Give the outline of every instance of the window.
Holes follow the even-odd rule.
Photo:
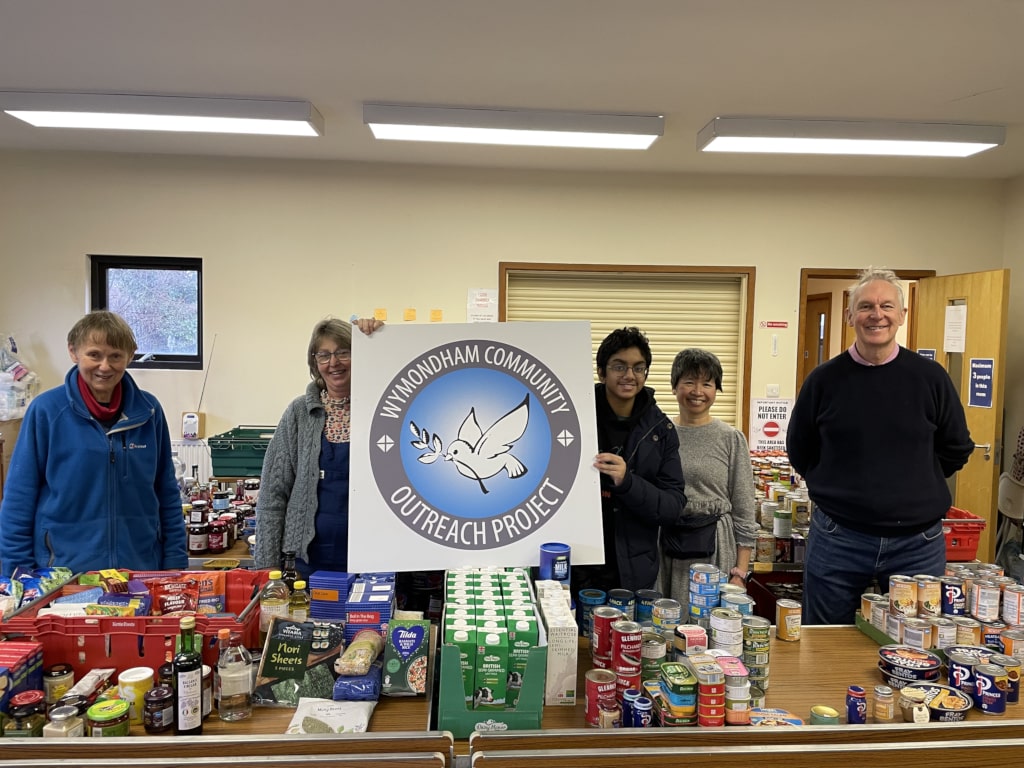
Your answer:
[[[137,368],[188,370],[201,370],[203,366],[202,321],[202,259],[193,258],[91,255],[91,300],[93,309],[108,309],[121,315],[135,332],[138,349],[131,366]]]
[[[499,264],[499,315],[501,320],[518,321],[590,320],[593,359],[602,340],[614,329],[633,324],[645,332],[651,345],[653,362],[646,384],[655,389],[658,405],[670,417],[679,411],[670,383],[671,366],[677,352],[688,347],[702,347],[717,355],[723,366],[724,392],[718,394],[712,414],[742,431],[747,420],[750,386],[749,359],[755,270],[751,267],[720,267],[626,266],[510,263]]]

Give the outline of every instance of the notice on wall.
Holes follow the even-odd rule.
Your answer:
[[[993,408],[993,395],[992,390],[994,367],[994,359],[988,358],[970,358],[970,389],[968,405],[972,407]]]
[[[467,322],[473,323],[492,322],[498,322],[498,291],[493,289],[469,288],[467,298]]]
[[[786,435],[789,417],[794,403],[794,399],[766,398],[764,399],[752,399],[750,411],[750,428],[748,440],[751,450],[786,450]]]
[[[353,377],[350,476],[349,571],[446,569],[461,566],[536,565],[541,543],[553,541],[570,544],[573,564],[604,563],[599,475],[592,465],[597,446],[589,322],[511,323],[387,326],[372,335],[353,334],[353,357],[358,372]]]
[[[949,353],[964,353],[965,343],[967,316],[967,305],[950,305],[945,308],[944,328],[943,351]]]
[[[936,349],[921,348],[916,351],[921,356],[934,361],[936,360]]]

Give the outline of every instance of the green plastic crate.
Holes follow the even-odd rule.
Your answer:
[[[276,426],[260,426],[242,425],[226,432],[208,438],[214,476],[218,477],[237,478],[260,477],[264,457],[269,443],[275,432]]]

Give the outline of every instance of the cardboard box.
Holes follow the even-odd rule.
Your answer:
[[[574,618],[567,609],[562,610],[560,602],[552,604],[559,606],[557,610],[546,613],[542,611],[547,647],[547,662],[544,699],[545,705],[561,705],[574,706],[576,702],[577,669],[579,630]]]

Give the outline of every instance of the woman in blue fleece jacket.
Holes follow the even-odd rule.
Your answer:
[[[170,437],[162,408],[154,396],[140,389],[125,371],[137,347],[131,328],[115,313],[97,310],[83,317],[68,333],[68,351],[75,366],[66,375],[64,385],[43,393],[29,405],[12,458],[0,513],[0,564],[5,575],[20,567],[66,566],[74,572],[116,567],[134,570],[175,569],[187,567],[186,533],[171,453]]]

